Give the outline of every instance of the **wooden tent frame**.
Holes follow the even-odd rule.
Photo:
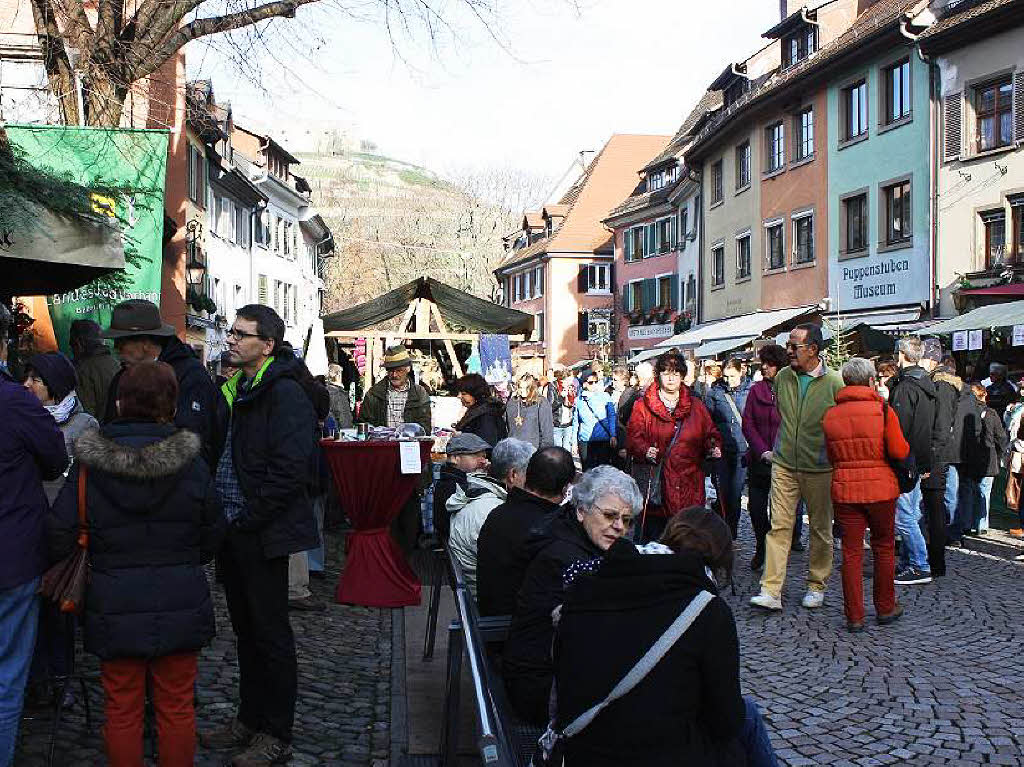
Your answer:
[[[344,340],[366,339],[364,383],[364,392],[374,384],[373,376],[377,343],[385,339],[394,339],[400,341],[414,341],[418,340],[441,341],[451,361],[453,371],[456,377],[463,376],[463,369],[456,355],[453,342],[458,341],[476,342],[480,335],[469,333],[452,333],[447,326],[436,303],[429,298],[419,297],[411,301],[404,314],[397,330],[393,331],[370,330],[340,331],[327,331],[324,336]],[[526,340],[525,334],[508,335],[509,342],[520,343]],[[408,329],[414,317],[417,330],[412,333]],[[431,330],[432,322],[436,327],[436,331]]]

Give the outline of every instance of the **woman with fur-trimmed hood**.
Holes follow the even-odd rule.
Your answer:
[[[199,650],[215,636],[214,610],[203,565],[212,560],[223,538],[226,523],[207,463],[202,458],[200,436],[173,425],[178,385],[172,368],[164,362],[144,362],[124,370],[117,391],[118,418],[101,429],[85,431],[76,442],[76,462],[47,522],[51,561],[70,555],[78,537],[78,480],[84,467],[90,565],[84,617],[84,649],[99,656],[106,699],[105,743],[110,765],[142,764],[143,703],[148,675],[152,680],[162,763],[193,764],[195,748],[194,688]]]

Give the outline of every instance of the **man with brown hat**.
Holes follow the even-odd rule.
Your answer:
[[[114,307],[109,328],[102,333],[102,337],[112,339],[123,369],[142,362],[160,360],[173,367],[179,386],[179,395],[175,423],[180,428],[187,429],[199,435],[202,442],[202,456],[214,472],[224,445],[228,412],[226,403],[192,349],[177,338],[175,329],[162,321],[158,307],[149,300],[131,299],[118,304]],[[117,417],[116,402],[120,371],[111,382],[105,411],[101,420],[105,425]]]
[[[429,396],[425,389],[412,380],[412,361],[405,347],[397,346],[386,350],[384,360],[386,378],[373,385],[364,395],[357,420],[374,426],[395,428],[403,423],[418,423],[428,436],[431,432],[431,406]],[[392,526],[392,534],[404,551],[409,552],[414,548],[418,533],[420,496],[416,492],[399,514]],[[424,487],[429,483],[429,475],[425,473]]]

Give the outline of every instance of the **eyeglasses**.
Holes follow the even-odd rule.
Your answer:
[[[226,332],[226,336],[241,340],[241,339],[249,337],[260,338],[264,338],[263,336],[257,333],[249,333],[241,331],[235,328],[231,328]]]
[[[601,513],[602,517],[610,524],[614,524],[620,520],[625,528],[631,528],[635,520],[635,515],[605,509],[594,504],[593,509]]]
[[[796,344],[790,342],[786,344],[786,349],[795,351],[800,348],[804,348],[810,345],[806,343]]]
[[[597,383],[597,379],[589,379],[585,381],[585,385],[592,385]]]

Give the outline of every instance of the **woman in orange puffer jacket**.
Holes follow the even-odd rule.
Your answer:
[[[842,375],[846,386],[837,393],[835,406],[825,414],[823,424],[828,455],[833,467],[832,498],[836,515],[842,530],[842,579],[847,626],[850,631],[862,631],[864,626],[863,588],[862,581],[863,537],[866,528],[870,528],[874,562],[873,597],[878,623],[884,625],[897,620],[904,610],[896,601],[894,584],[895,564],[895,504],[900,485],[887,459],[905,459],[909,453],[909,446],[900,429],[898,417],[876,391],[876,376],[873,364],[864,358],[853,358],[842,367]]]

